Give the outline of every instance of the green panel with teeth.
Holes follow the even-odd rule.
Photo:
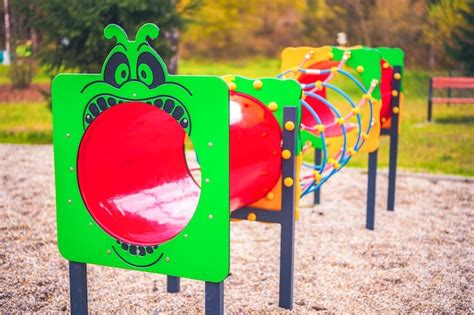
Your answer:
[[[215,282],[224,280],[229,272],[229,97],[227,85],[221,78],[210,76],[188,76],[168,75],[164,64],[158,54],[151,49],[146,38],[156,39],[156,25],[145,24],[134,41],[128,40],[114,47],[107,58],[101,74],[60,74],[52,81],[53,131],[55,167],[58,246],[63,257],[72,261],[143,271]],[[97,224],[85,206],[80,193],[76,171],[77,157],[80,142],[88,127],[97,116],[120,102],[127,102],[132,107],[134,102],[147,103],[151,106],[159,107],[173,117],[185,130],[190,137],[200,161],[202,178],[210,178],[202,187],[197,208],[189,223],[176,237],[156,247],[152,246],[139,247],[132,244],[124,244],[108,234]],[[152,55],[161,65],[164,72],[164,81],[155,86],[145,71],[139,77],[130,79],[130,73],[140,73],[136,64],[140,48]],[[117,72],[111,77],[107,65],[118,51],[125,54],[130,65],[127,71]],[[127,256],[128,264],[115,253],[122,248],[141,253]],[[108,26],[105,32],[107,38],[122,36],[117,26]]]

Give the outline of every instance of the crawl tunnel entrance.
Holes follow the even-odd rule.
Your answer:
[[[138,102],[130,102],[116,105],[104,112],[87,128],[80,145],[77,162],[78,180],[80,191],[87,208],[94,219],[106,232],[121,241],[139,245],[156,245],[170,240],[182,231],[193,215],[198,203],[200,191],[188,170],[184,149],[185,131],[171,115],[160,109],[151,105]]]
[[[171,115],[152,105],[139,102],[129,102],[113,106],[94,120],[87,129],[80,144],[77,163],[78,181],[81,194],[87,208],[94,220],[109,234],[121,241],[139,245],[156,245],[166,242],[180,233],[191,219],[197,207],[200,195],[200,175],[193,176],[196,170],[186,159],[185,144],[186,132]],[[230,102],[230,210],[235,210],[257,201],[262,198],[275,187],[281,175],[281,127],[271,111],[262,103],[248,95],[232,93]]]

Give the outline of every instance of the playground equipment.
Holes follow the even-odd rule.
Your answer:
[[[282,53],[281,76],[297,79],[302,85],[307,96],[311,96],[307,101],[314,111],[320,116],[323,123],[328,123],[333,129],[328,130],[326,137],[329,148],[334,148],[333,142],[346,141],[346,136],[333,131],[338,118],[337,111],[341,107],[340,98],[353,106],[350,111],[354,112],[354,105],[347,93],[330,83],[336,74],[344,76],[357,85],[363,94],[358,105],[362,104],[364,100],[368,101],[369,106],[359,107],[366,110],[363,126],[354,130],[349,123],[346,129],[348,134],[356,138],[348,146],[351,155],[360,150],[369,153],[369,161],[366,228],[373,230],[375,222],[375,193],[377,154],[380,133],[391,136],[389,180],[388,209],[393,210],[394,204],[398,132],[399,102],[401,95],[401,81],[403,61],[403,53],[400,49],[384,48],[373,49],[366,47],[358,46],[347,48],[324,46],[319,48],[309,47],[286,48]],[[303,109],[302,122],[311,127],[302,132],[308,134],[318,128],[317,122],[312,120],[307,110]],[[321,158],[327,153],[319,146],[311,142],[315,149],[315,169],[321,164]],[[320,186],[313,186],[308,192],[314,192],[314,204],[320,203]],[[371,89],[365,90],[352,73],[357,73],[366,85],[371,81]],[[332,97],[330,100],[326,95],[328,91],[336,92],[340,99]],[[367,142],[362,148],[357,147],[362,138]],[[378,78],[380,78],[380,89],[374,88]],[[337,145],[338,155],[344,146]],[[332,98],[338,103],[331,104]],[[349,117],[345,116],[343,122]],[[361,130],[366,130],[361,135]],[[306,91],[315,92],[311,94]],[[360,126],[361,122],[357,121]]]
[[[134,40],[129,40],[125,32],[117,25],[108,25],[104,31],[106,39],[116,39],[116,44],[105,60],[100,74],[60,74],[54,79],[52,87],[58,239],[59,251],[70,263],[71,313],[87,313],[87,263],[163,274],[168,276],[168,292],[179,292],[180,276],[206,282],[206,314],[223,314],[223,283],[229,272],[230,241],[229,230],[230,219],[268,222],[281,224],[280,285],[279,307],[291,309],[293,304],[294,248],[294,232],[299,198],[313,191],[344,166],[354,153],[378,138],[372,135],[378,123],[378,108],[374,109],[372,94],[378,93],[377,80],[379,68],[368,71],[363,83],[353,80],[365,95],[357,104],[346,94],[341,93],[350,107],[348,112],[338,109],[312,91],[319,83],[310,83],[302,86],[295,80],[280,78],[251,79],[232,75],[222,77],[169,75],[161,58],[147,42],[158,37],[159,31],[156,25],[148,23],[139,29]],[[324,152],[320,164],[313,168],[309,177],[298,175],[304,153],[310,144]],[[323,120],[310,103],[310,97],[321,101],[335,116],[335,121]],[[186,151],[191,142],[199,165],[194,167]],[[313,131],[307,119],[308,113],[317,125]],[[325,82],[320,85],[339,91],[337,87]],[[326,133],[333,135],[327,151]],[[340,50],[335,58],[347,56],[347,52]],[[345,71],[338,66],[331,74]]]

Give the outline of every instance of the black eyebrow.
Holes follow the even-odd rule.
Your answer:
[[[122,46],[125,50],[126,52],[127,50],[127,49],[125,45],[121,43],[117,43],[117,46]]]
[[[148,42],[145,42],[141,44],[137,47],[137,50],[138,52],[143,45],[148,45]]]

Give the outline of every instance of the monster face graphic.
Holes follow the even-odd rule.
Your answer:
[[[228,92],[226,84],[218,77],[174,76],[168,75],[164,62],[147,42],[159,36],[158,26],[148,23],[139,29],[134,40],[129,40],[123,29],[116,25],[108,25],[104,31],[105,38],[117,41],[105,61],[100,74],[62,74],[55,78],[52,89],[53,94],[54,138],[57,191],[58,225],[58,241],[61,253],[70,260],[136,269],[206,280],[222,280],[228,273],[228,222],[229,216],[228,193]],[[196,183],[188,168],[184,145],[185,137],[192,141],[201,165],[203,183]],[[216,269],[211,272],[202,270],[201,265],[215,259]]]

